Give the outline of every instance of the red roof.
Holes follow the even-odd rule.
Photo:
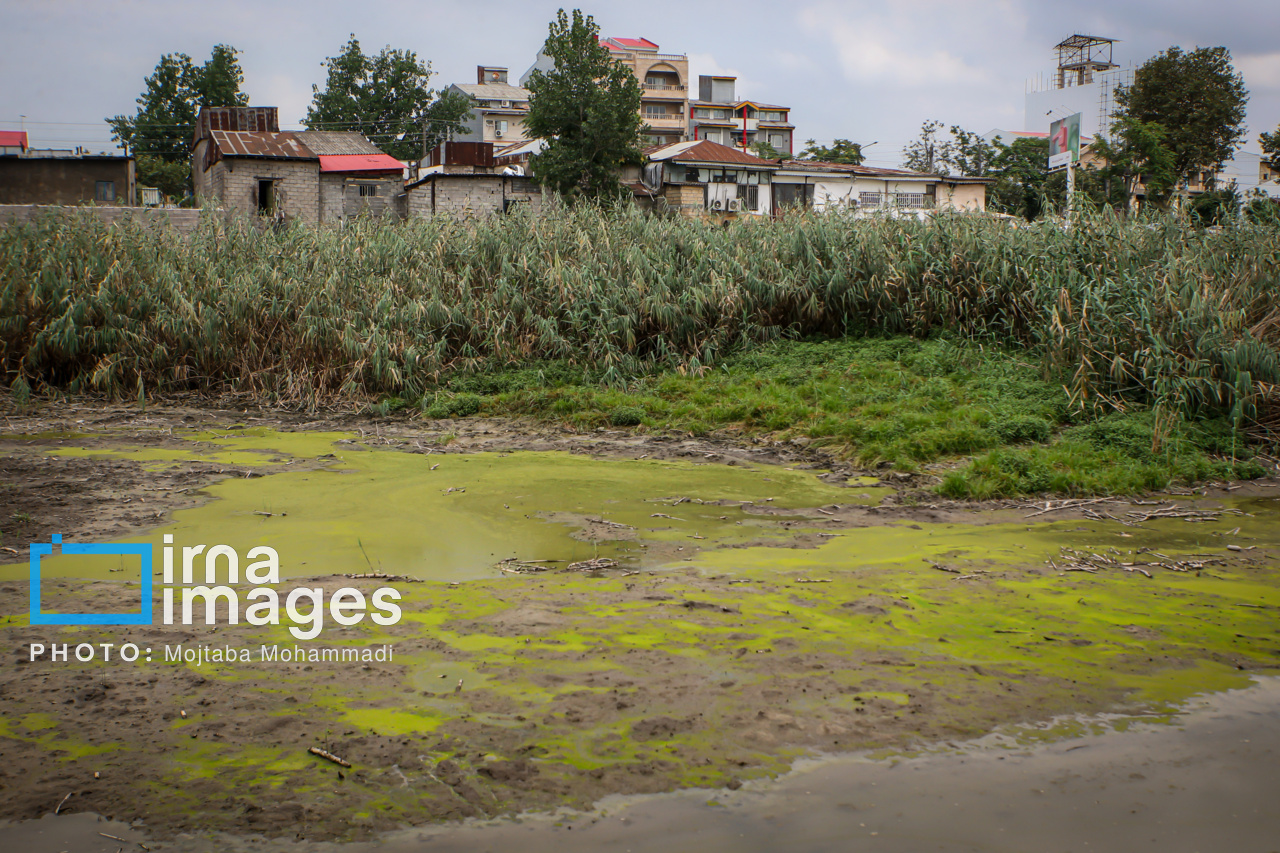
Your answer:
[[[608,43],[611,42],[624,48],[632,48],[639,49],[658,50],[659,46],[655,43],[643,38],[635,39],[611,37],[599,40],[602,45],[611,49],[617,49]]]
[[[0,131],[0,147],[19,147],[25,150],[28,148],[28,139],[25,131]]]
[[[392,171],[399,172],[403,170],[401,162],[386,154],[348,154],[344,155],[319,155],[320,167],[320,172],[377,172]]]

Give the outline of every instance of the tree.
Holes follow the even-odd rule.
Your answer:
[[[776,149],[767,141],[763,139],[758,139],[750,144],[749,149],[752,154],[763,159],[772,160],[780,160],[788,156],[787,154]]]
[[[930,120],[922,124],[920,137],[908,144],[903,151],[903,166],[909,170],[933,174],[947,174],[944,163],[946,151],[939,146],[946,144],[938,142],[937,133],[944,126],[940,121]]]
[[[957,126],[952,126],[950,130],[951,140],[943,144],[939,153],[946,174],[952,173],[963,176],[974,177],[987,177],[998,152],[996,147],[977,134],[969,132]]]
[[[442,140],[469,132],[463,123],[470,118],[470,99],[458,93],[440,95],[428,86],[432,73],[429,62],[421,62],[414,51],[385,47],[375,56],[365,55],[353,33],[342,53],[321,63],[328,69],[325,89],[313,84],[313,98],[303,122],[309,130],[355,131],[367,137],[382,150],[399,160],[417,160]]]
[[[1259,140],[1264,156],[1264,160],[1272,170],[1280,171],[1280,125],[1273,133],[1264,132],[1260,134]]]
[[[1106,164],[1099,170],[1104,181],[1117,180],[1123,191],[1123,208],[1126,212],[1131,208],[1133,194],[1139,182],[1144,183],[1147,199],[1160,206],[1168,198],[1176,184],[1174,153],[1166,143],[1167,133],[1163,126],[1154,122],[1143,122],[1130,116],[1118,118],[1113,124],[1111,140],[1099,134],[1089,147]]]
[[[1158,125],[1165,130],[1164,143],[1173,153],[1173,176],[1176,183],[1182,183],[1201,171],[1218,171],[1231,156],[1237,144],[1244,136],[1245,109],[1248,97],[1242,78],[1232,67],[1230,53],[1225,47],[1201,48],[1187,54],[1177,47],[1171,47],[1147,62],[1135,72],[1133,84],[1116,88],[1117,118]]]
[[[550,70],[535,69],[530,75],[527,86],[530,91],[530,110],[524,125],[530,134],[548,141],[542,152],[531,158],[532,169],[539,182],[568,198],[598,198],[622,194],[617,172],[622,165],[641,163],[641,140],[644,127],[639,115],[641,90],[633,72],[613,59],[599,41],[599,30],[592,17],[574,9],[571,21],[562,8],[549,27],[549,35],[541,52],[554,62]]]
[[[145,89],[137,100],[138,110],[133,117],[119,115],[106,120],[112,131],[113,139],[128,153],[135,157],[138,183],[142,185],[156,186],[167,195],[184,196],[191,192],[191,178],[188,154],[197,116],[202,106],[234,106],[248,104],[248,96],[239,90],[244,78],[233,47],[219,44],[213,48],[211,58],[198,68],[185,53],[166,54],[162,56],[153,74],[145,79]]]
[[[846,139],[835,139],[831,147],[819,146],[814,139],[810,139],[805,142],[805,147],[800,153],[799,159],[806,160],[854,165],[861,165],[865,160],[865,156],[862,150],[862,145]]]

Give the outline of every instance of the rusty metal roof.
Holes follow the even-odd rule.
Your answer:
[[[290,132],[259,132],[212,130],[209,133],[221,156],[237,156],[315,160],[318,156],[311,151],[297,138],[297,134]]]
[[[299,131],[294,134],[314,155],[349,155],[362,154],[372,155],[384,153],[360,133],[352,131]]]

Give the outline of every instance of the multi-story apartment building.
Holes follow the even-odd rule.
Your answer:
[[[528,114],[530,93],[524,87],[509,85],[508,80],[508,69],[504,67],[477,66],[477,84],[452,84],[448,90],[460,92],[472,100],[472,119],[464,123],[470,132],[463,141],[474,142],[490,142],[500,145],[527,140],[524,121]]]
[[[615,59],[633,71],[641,86],[642,94],[640,113],[648,127],[646,135],[649,144],[654,145],[678,142],[688,138],[689,92],[688,57],[683,54],[664,54],[659,52],[659,45],[643,38],[602,38],[600,44],[609,50]],[[549,70],[553,64],[551,59],[540,52],[533,66],[521,78],[521,85],[527,85],[529,76],[534,69]]]
[[[693,139],[704,139],[744,150],[757,141],[766,142],[783,155],[792,156],[794,127],[789,121],[789,107],[739,99],[736,96],[736,77],[703,75],[699,77],[699,97],[690,103],[689,135]]]

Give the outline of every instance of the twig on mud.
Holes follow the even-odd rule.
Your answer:
[[[794,582],[802,584],[823,583],[829,583],[834,582],[830,579],[827,579],[798,579]]]
[[[275,513],[264,511],[252,511],[251,515],[252,514],[260,516],[269,517],[280,516],[282,517],[287,516],[287,512]]]
[[[958,575],[962,573],[959,570],[948,567],[944,565],[930,562],[931,567],[937,570]]]
[[[588,517],[586,521],[593,523],[615,528],[631,530],[635,528],[628,525],[609,521],[602,518],[594,518]]]
[[[1118,502],[1113,498],[1105,497],[1089,500],[1075,499],[1069,500],[1065,500],[1057,506],[1052,506],[1050,502],[1046,502],[1045,508],[1033,513],[1024,516],[1024,518],[1029,518],[1055,511],[1074,508],[1091,505],[1104,502]]]
[[[71,792],[66,795],[55,809],[55,816],[59,814],[61,809],[69,799],[73,796],[75,792]]]
[[[654,513],[656,514],[651,514],[650,518],[663,518],[673,520],[680,520],[670,515],[659,513]]]
[[[618,565],[618,561],[610,558],[594,558],[594,559],[572,563],[566,567],[565,571],[595,571],[614,567]]]
[[[401,575],[395,575],[378,571],[373,572],[355,573],[347,573],[340,576],[352,579],[381,579],[407,583],[420,583],[422,579]]]
[[[322,748],[314,746],[309,748],[309,753],[325,759],[345,768],[349,768],[352,766],[349,762]]]

